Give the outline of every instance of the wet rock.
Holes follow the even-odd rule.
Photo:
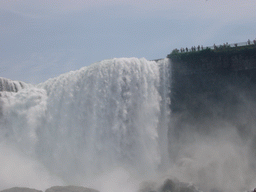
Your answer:
[[[99,192],[99,191],[94,189],[82,187],[80,186],[55,186],[53,187],[52,187],[46,190],[45,192]]]
[[[138,192],[199,192],[199,190],[193,185],[189,183],[180,182],[179,180],[175,179],[170,179],[168,178],[161,184],[158,183],[160,182],[146,181],[140,184],[140,188]]]
[[[166,179],[164,183],[160,188],[159,192],[198,192],[198,191],[194,186],[189,184],[190,183],[185,183],[177,181],[172,180],[170,179]]]
[[[172,192],[176,191],[177,186],[176,185],[172,180],[168,179],[164,182],[164,183],[162,187],[161,188],[161,192],[170,192],[168,191]]]
[[[18,187],[12,187],[14,188],[7,189],[0,191],[1,192],[43,192],[41,190],[31,189],[32,188]]]

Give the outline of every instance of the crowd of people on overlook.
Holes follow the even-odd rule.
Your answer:
[[[247,42],[249,46],[251,43],[250,39],[249,38]],[[256,45],[256,39],[254,39],[253,42],[254,45]]]
[[[199,51],[204,49],[203,45],[200,46],[199,44],[196,48],[196,46],[192,46],[191,49],[187,48],[188,47],[184,48],[180,48],[180,50],[176,50],[181,53],[187,52],[190,52]],[[229,47],[231,46],[227,43],[223,43],[225,44],[217,46],[214,43],[213,48],[215,50],[216,50],[221,47],[224,48]],[[250,45],[254,44],[256,47],[256,37],[251,43],[251,41],[249,38],[248,41],[247,40],[246,45]],[[234,44],[232,44],[236,47],[239,45],[236,43]],[[205,48],[209,48],[211,47],[207,47]]]

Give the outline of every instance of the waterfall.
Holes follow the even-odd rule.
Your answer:
[[[53,174],[59,177],[68,183],[73,183],[82,178],[86,180],[116,168],[121,167],[144,177],[155,174],[168,162],[167,145],[167,133],[170,112],[169,107],[170,103],[169,98],[170,71],[168,58],[157,62],[134,58],[115,59],[105,60],[62,75],[35,86],[30,86],[0,98],[2,114],[0,118],[1,127],[0,142],[11,146],[39,162]]]
[[[16,92],[24,88],[30,87],[29,86],[29,85],[23,82],[19,81],[12,81],[12,80],[0,77],[0,92],[6,91],[9,92]]]

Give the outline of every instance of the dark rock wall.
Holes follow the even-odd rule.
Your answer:
[[[174,142],[188,140],[189,136],[185,134],[194,131],[200,134],[205,135],[210,134],[217,129],[222,129],[221,123],[235,127],[239,133],[241,138],[245,140],[249,137],[256,135],[255,127],[256,123],[256,54],[244,55],[235,54],[229,55],[225,55],[216,57],[204,57],[194,60],[184,60],[172,59],[172,66],[171,99],[171,111],[172,109],[171,128],[169,138],[171,138],[170,145]],[[171,149],[170,153],[178,152],[178,147]]]

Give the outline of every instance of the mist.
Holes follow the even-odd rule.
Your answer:
[[[196,93],[190,97],[198,96],[193,99],[193,103],[188,104],[186,109],[182,112],[172,113],[171,129],[169,130],[170,144],[169,148],[172,165],[169,174],[177,178],[181,181],[187,182],[191,182],[199,186],[202,191],[247,191],[255,188],[255,124],[255,100],[253,96],[255,95],[255,88],[247,89],[246,82],[234,84],[228,82],[227,78],[223,78],[227,86],[218,87],[213,94],[209,96],[209,93]]]
[[[18,186],[19,187],[26,187],[39,189],[44,190],[54,185],[64,185],[63,181],[59,178],[55,177],[44,165],[37,160],[25,155],[18,150],[14,147],[6,144],[1,143],[0,148],[1,153],[0,156],[1,161],[0,168],[0,191],[9,188]]]

